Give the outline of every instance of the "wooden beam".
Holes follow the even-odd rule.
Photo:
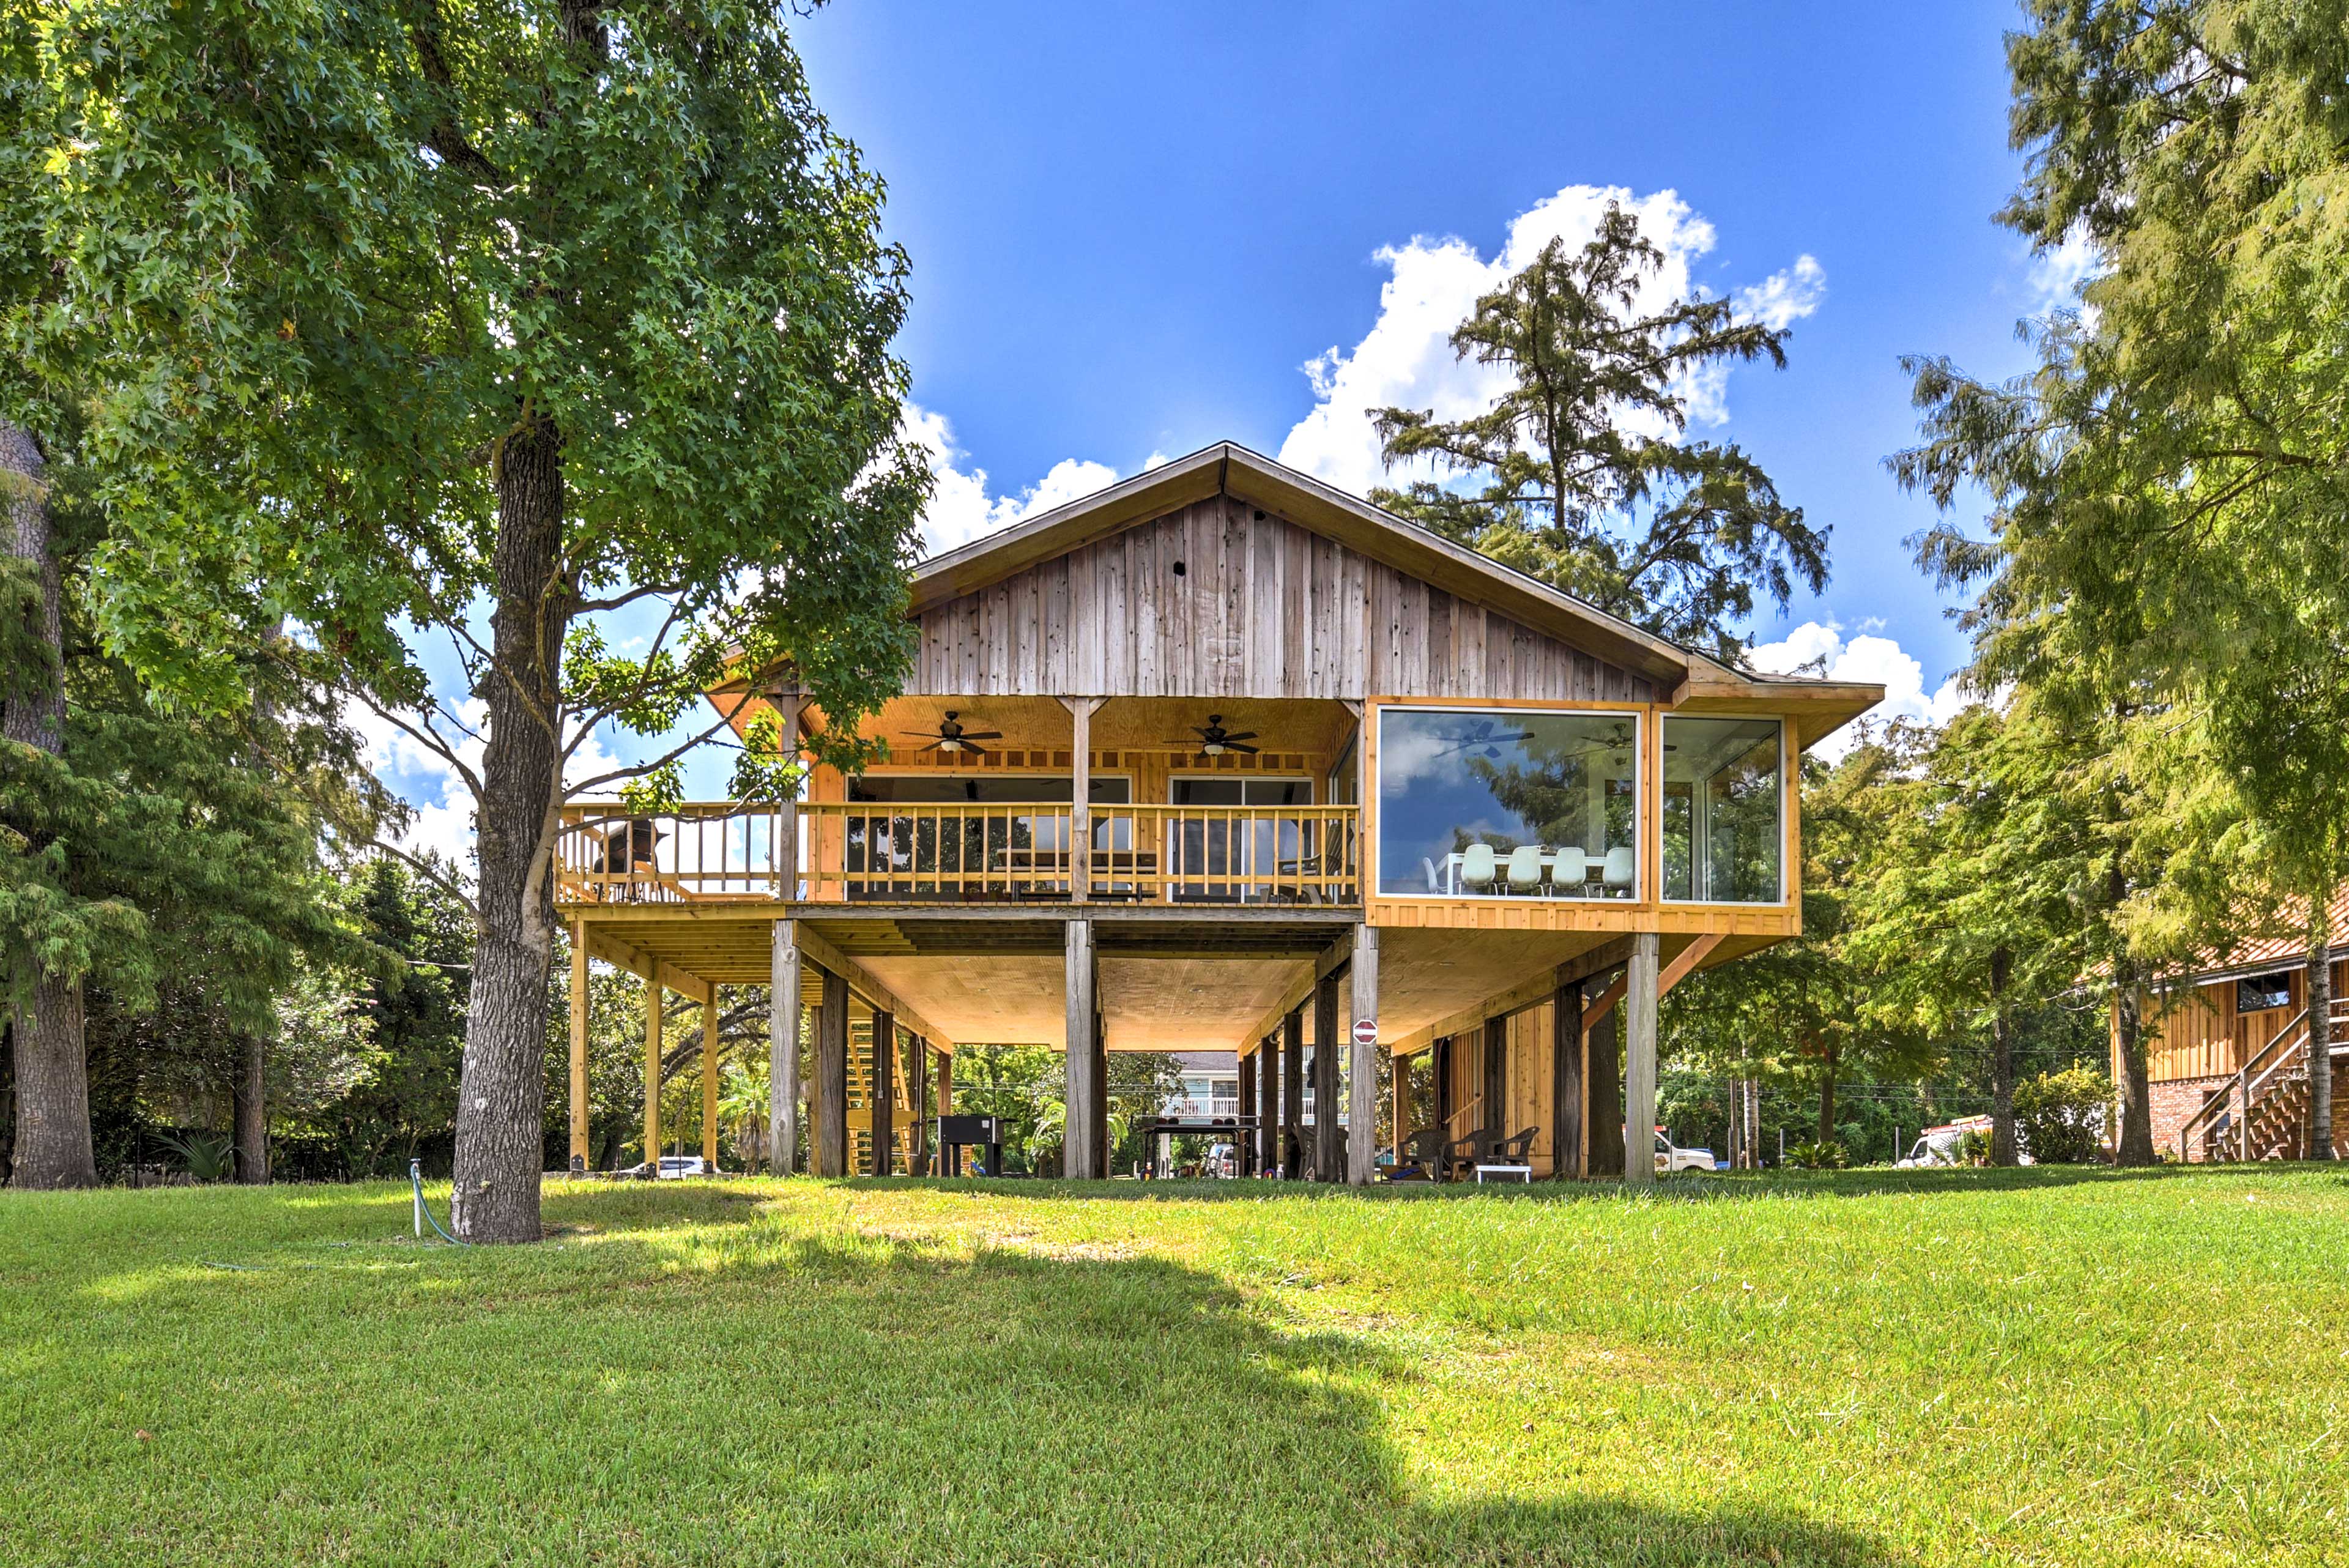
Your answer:
[[[845,981],[850,990],[874,1011],[888,1011],[908,1028],[931,1039],[940,1050],[952,1051],[950,1037],[932,1024],[901,997],[878,981],[854,960],[843,954],[803,919],[796,921],[796,942],[804,960]]]
[[[1352,1186],[1367,1187],[1376,1179],[1377,1057],[1376,1023],[1379,1008],[1379,931],[1366,923],[1356,929],[1350,968],[1352,1013],[1358,1026],[1352,1039],[1350,1062],[1350,1095],[1346,1180]],[[1402,1093],[1398,1064],[1397,1094]],[[1372,1025],[1368,1031],[1358,1028],[1363,1022]]]
[[[1252,1061],[1258,1074],[1257,1103],[1259,1122],[1257,1131],[1258,1175],[1270,1176],[1277,1172],[1280,1158],[1281,1127],[1280,1112],[1281,1080],[1278,1035],[1269,1033],[1260,1039]]]
[[[569,1001],[568,1102],[570,1153],[569,1165],[574,1173],[586,1170],[590,1157],[589,1100],[588,1090],[589,958],[579,924],[574,922],[572,932]]]
[[[1681,950],[1662,970],[1658,987],[1659,997],[1667,993],[1682,980],[1688,977],[1725,940],[1722,934],[1711,933],[1697,937]]]
[[[709,1002],[711,995],[711,983],[664,961],[658,961],[595,929],[595,923],[583,919],[579,923],[588,955],[700,1003]]]
[[[1558,990],[1628,962],[1633,939],[1628,936],[1606,941],[1550,970],[1547,970],[1513,987],[1462,1009],[1398,1040],[1391,1048],[1397,1057],[1423,1051],[1440,1037],[1467,1033],[1478,1029],[1491,1017],[1511,1014],[1548,1001]]]
[[[1286,1018],[1304,1005],[1324,981],[1344,968],[1355,951],[1355,939],[1351,932],[1330,943],[1316,954],[1310,966],[1284,991],[1278,1004],[1268,1010],[1256,1023],[1238,1047],[1244,1055],[1252,1048],[1249,1042],[1261,1043],[1280,1029]]]
[[[802,967],[794,920],[773,921],[771,955],[771,1002],[769,1023],[770,1101],[769,1147],[771,1173],[780,1176],[791,1174],[797,1165],[797,1104],[800,1093],[800,1046],[802,1018]]]
[[[1659,999],[1696,969],[1699,963],[1725,939],[1720,934],[1708,934],[1692,940],[1662,971],[1658,985]],[[1593,1003],[1586,1017],[1586,1031],[1607,1014],[1626,994],[1629,977],[1619,977]]]
[[[781,804],[777,817],[775,851],[778,892],[784,900],[795,900],[800,895],[799,876],[800,860],[798,801],[807,794],[803,775],[799,794]],[[799,760],[803,696],[797,689],[786,688],[779,690],[772,700],[781,719],[780,749],[785,760]]]

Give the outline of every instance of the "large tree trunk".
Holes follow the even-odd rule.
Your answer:
[[[234,1178],[238,1184],[263,1185],[269,1181],[265,1093],[266,1038],[257,1033],[242,1038],[239,1070],[233,1095],[233,1116]]]
[[[540,1182],[543,1154],[543,1063],[548,1012],[547,984],[556,939],[552,868],[560,787],[560,656],[571,597],[559,579],[564,501],[559,432],[543,417],[527,415],[503,444],[496,467],[500,529],[493,553],[492,664],[481,673],[475,693],[487,704],[488,726],[476,829],[479,915],[457,1118],[452,1208],[457,1236],[471,1242],[530,1242],[541,1240]]]
[[[1816,1139],[1821,1144],[1828,1143],[1835,1138],[1837,1079],[1839,1054],[1836,1047],[1829,1044],[1823,1051],[1818,1105]]]
[[[2307,988],[2308,1008],[2309,1135],[2305,1146],[2310,1160],[2333,1159],[2333,1090],[2331,1067],[2332,950],[2330,919],[2331,888],[2313,898]]]
[[[2148,1072],[2143,1044],[2138,995],[2134,978],[2116,964],[2112,1002],[2116,1042],[2121,1064],[2120,1105],[2120,1134],[2116,1151],[2116,1165],[2122,1167],[2147,1167],[2157,1163],[2150,1124],[2150,1094]]]
[[[18,958],[32,970],[24,979],[26,996],[12,1012],[17,1121],[10,1183],[20,1188],[91,1187],[97,1181],[89,1116],[83,1002],[79,979],[43,970],[29,957]],[[37,633],[49,656],[40,668],[12,671],[0,705],[0,731],[9,742],[57,756],[62,754],[66,702],[63,677],[62,570],[55,553],[46,499],[45,460],[29,432],[0,419],[0,503],[6,514],[5,540],[10,559],[30,568],[39,594]]]
[[[1990,1159],[1994,1167],[2014,1167],[2020,1162],[2013,1111],[2014,1076],[2012,1018],[2008,995],[2012,969],[2012,954],[2002,946],[1991,954],[1989,981],[1992,1009],[1992,1123]]]

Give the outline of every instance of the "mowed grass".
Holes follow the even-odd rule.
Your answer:
[[[1638,1201],[1596,1192],[1373,1194],[1229,1187],[771,1182],[548,1189],[544,1246],[465,1251],[412,1241],[406,1189],[388,1186],[0,1196],[0,1563],[2349,1563],[2349,1177],[2274,1167],[2179,1173],[1901,1174],[1709,1181]]]

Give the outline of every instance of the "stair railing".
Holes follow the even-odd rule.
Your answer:
[[[2308,1010],[2304,1008],[2292,1017],[2228,1082],[2211,1092],[2201,1107],[2180,1127],[2178,1145],[2179,1160],[2185,1162],[2193,1134],[2222,1112],[2232,1111],[2239,1160],[2250,1160],[2252,1114],[2277,1076],[2293,1067],[2308,1044]],[[2335,996],[2329,1011],[2329,1055],[2338,1056],[2349,1051],[2349,997]]]
[[[2202,1106],[2181,1126],[2177,1138],[2180,1163],[2188,1161],[2191,1135],[2223,1110],[2233,1110],[2240,1101],[2232,1130],[2239,1136],[2239,1159],[2249,1160],[2250,1125],[2251,1118],[2253,1073],[2258,1072],[2261,1085],[2304,1040],[2307,1011],[2304,1007],[2244,1063],[2243,1066],[2225,1084],[2211,1092]]]

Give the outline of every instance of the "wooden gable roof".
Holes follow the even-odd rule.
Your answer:
[[[1370,695],[1668,702],[1741,708],[1764,696],[1795,712],[1806,745],[1880,701],[1877,685],[1751,677],[1667,641],[1516,571],[1235,443],[1212,446],[930,559],[913,576],[910,611],[922,633],[910,690],[946,693],[1361,698]]]

